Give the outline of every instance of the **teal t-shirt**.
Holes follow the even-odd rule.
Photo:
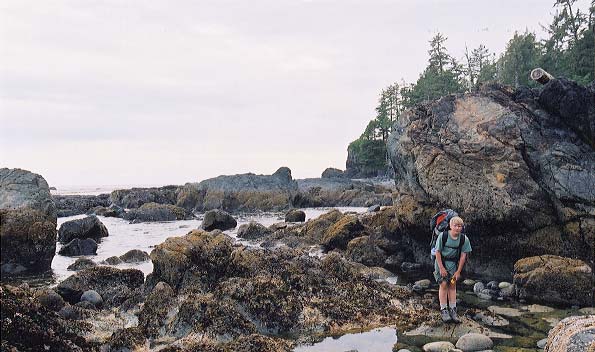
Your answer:
[[[455,240],[446,232],[442,232],[438,237],[435,246],[436,250],[440,252],[444,259],[445,267],[449,274],[452,275],[456,272],[458,264],[458,260],[456,258],[458,250],[458,247],[460,243],[461,235]],[[470,242],[469,237],[465,235],[465,242],[462,247],[461,253],[468,253],[472,251]],[[442,235],[447,235],[446,247],[443,248],[442,243]],[[435,272],[439,273],[439,267],[436,259],[435,264]],[[446,260],[450,258],[454,258],[453,261]]]

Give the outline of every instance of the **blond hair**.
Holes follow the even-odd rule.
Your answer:
[[[451,218],[449,223],[451,226],[457,224],[464,224],[463,218],[456,216],[452,218]]]

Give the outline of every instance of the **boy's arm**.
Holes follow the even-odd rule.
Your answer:
[[[460,257],[457,269],[457,270],[454,275],[457,281],[459,278],[464,266],[466,260],[467,254],[466,252],[462,252]]]
[[[442,256],[440,251],[438,249],[436,252],[436,260],[438,264],[441,275],[446,271],[445,267],[443,265],[442,260]]]

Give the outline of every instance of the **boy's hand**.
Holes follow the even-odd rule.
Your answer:
[[[460,274],[458,271],[454,273],[453,278],[457,281],[459,280],[461,275]]]
[[[442,277],[446,277],[448,274],[445,268],[441,267],[440,270],[440,274]]]

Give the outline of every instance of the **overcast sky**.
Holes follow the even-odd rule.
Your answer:
[[[415,81],[427,62],[428,41],[438,30],[446,35],[449,52],[461,60],[465,45],[473,49],[483,42],[492,52],[501,53],[514,31],[534,30],[541,36],[540,24],[550,23],[553,0],[459,1],[317,1],[278,0],[262,1],[43,1],[0,1],[0,166],[24,168],[43,175],[50,185],[145,185],[180,184],[220,175],[250,172],[269,174],[281,166],[291,167],[294,178],[317,177],[327,166],[344,169],[348,143],[358,137],[373,116],[379,90],[396,81]]]

